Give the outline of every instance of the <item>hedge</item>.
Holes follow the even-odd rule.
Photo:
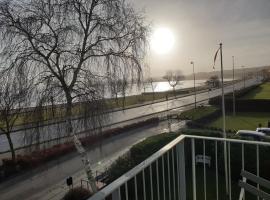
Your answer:
[[[128,171],[146,159],[159,150],[164,146],[174,139],[179,136],[179,134],[165,133],[153,136],[147,138],[141,142],[132,146],[130,150],[125,155],[121,156],[112,164],[108,170],[108,178],[106,182],[108,184],[115,180]]]
[[[78,187],[74,188],[73,188],[68,191],[65,195],[62,200],[86,200],[91,196],[91,192],[88,190],[84,188]]]
[[[239,112],[270,112],[270,99],[236,99],[236,103],[235,101],[236,107],[236,111]],[[231,98],[225,98],[225,106],[227,111],[232,111],[233,109],[233,99]],[[221,101],[222,103],[221,97],[217,97],[212,99],[208,102],[212,105],[219,106],[221,106]]]
[[[245,95],[255,88],[259,87],[259,85],[255,85],[241,90],[236,92],[236,99],[235,103],[236,107],[236,111],[241,112],[270,112],[270,99],[239,99],[239,97],[241,97]],[[233,102],[232,93],[228,93],[230,94],[225,95],[225,106],[227,111],[233,111]],[[217,97],[212,98],[209,100],[209,104],[221,107],[222,101],[221,96],[219,96]]]

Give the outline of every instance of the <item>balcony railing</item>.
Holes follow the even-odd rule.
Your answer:
[[[116,180],[94,195],[88,200],[162,200],[211,199],[238,199],[240,190],[238,183],[240,176],[241,170],[246,170],[258,176],[270,177],[269,167],[270,165],[270,143],[253,141],[206,137],[185,135],[181,135],[147,159]],[[245,199],[257,199],[253,197],[247,194]],[[256,183],[257,188],[261,187]]]

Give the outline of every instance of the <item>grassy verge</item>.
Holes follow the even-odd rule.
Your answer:
[[[265,83],[257,87],[246,94],[239,99],[270,99],[270,82],[266,82],[268,83]]]
[[[237,115],[235,116],[234,116],[230,113],[226,115],[226,129],[237,130],[242,129],[255,130],[258,126],[259,123],[263,125],[261,126],[267,126],[268,119],[269,121],[270,119],[270,115],[269,113],[257,112],[239,112],[235,114]],[[222,128],[222,118],[220,115],[220,117],[208,124],[206,125],[209,126],[218,128]]]
[[[166,97],[171,98],[178,95],[182,95],[191,93],[194,89],[187,89],[183,90],[176,90],[175,93],[173,91],[150,93],[143,93],[139,95],[135,95],[131,96],[115,98],[110,99],[106,99],[105,102],[107,109],[112,109],[123,108],[133,106],[138,104],[142,104],[149,103],[159,100],[166,100]],[[44,121],[55,119],[59,120],[64,119],[65,115],[65,109],[64,105],[55,105],[54,107],[50,106],[37,107],[32,110],[25,112],[20,113],[18,117],[15,122],[15,126],[27,124],[32,123],[38,123]],[[81,116],[84,112],[84,106],[79,104],[75,104],[72,110],[73,117]],[[0,121],[0,126],[4,127],[6,125]],[[203,89],[205,88],[200,88]]]
[[[213,106],[205,106],[203,107],[199,107],[195,109],[188,110],[183,112],[179,115],[180,119],[184,119],[195,120],[202,119],[200,118],[206,117],[211,114],[217,111],[219,109]]]

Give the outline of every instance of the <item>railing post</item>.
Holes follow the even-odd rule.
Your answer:
[[[179,194],[180,200],[186,200],[186,183],[185,166],[185,157],[184,144],[184,140],[178,144],[178,152],[179,168],[179,174],[180,186],[179,184],[180,192],[180,196]]]
[[[192,177],[193,193],[193,200],[196,200],[197,199],[196,190],[196,171],[195,156],[195,142],[193,137],[191,140],[192,159]]]
[[[121,200],[120,192],[120,188],[116,189],[112,194],[112,200]]]

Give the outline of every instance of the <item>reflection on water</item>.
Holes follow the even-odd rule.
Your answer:
[[[168,82],[156,82],[155,81],[154,86],[156,86],[154,91],[157,92],[161,92],[168,91],[173,89],[169,84]],[[176,87],[175,89],[180,89],[189,88],[194,86],[194,84],[193,80],[184,80],[186,81],[181,81]],[[205,84],[205,80],[196,80],[196,87],[201,86]],[[148,87],[146,91],[147,92],[152,92],[152,88],[148,86]]]
[[[135,86],[127,90],[125,95],[127,96],[136,95],[140,94],[144,92],[153,92],[153,91],[154,88],[154,92],[163,92],[173,90],[173,88],[168,84],[170,83],[163,81],[159,81],[161,82],[154,82],[153,84],[153,90],[152,88],[151,84],[146,84],[144,87],[142,86],[139,88]],[[194,87],[194,81],[192,80],[186,80],[182,81],[177,85],[175,89],[177,90],[180,89],[190,88]],[[206,80],[196,80],[196,87],[205,85]],[[224,81],[228,81],[232,79],[230,79],[224,79]],[[119,97],[122,95],[118,95]]]

